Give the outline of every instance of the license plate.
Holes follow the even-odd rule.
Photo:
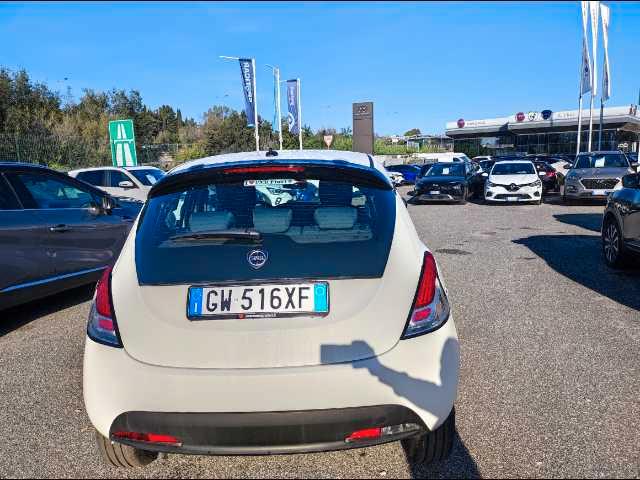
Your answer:
[[[593,190],[592,193],[593,196],[605,196],[609,194],[610,192],[611,191],[600,189],[598,190]]]
[[[432,195],[439,195],[440,193],[440,191],[430,191],[429,194]]]
[[[188,318],[193,319],[237,319],[250,318],[281,317],[297,315],[327,315],[329,311],[329,287],[327,282],[310,282],[297,284],[232,285],[197,287],[190,287],[188,294]]]
[[[507,197],[507,201],[518,201],[518,197],[513,196],[511,197]]]

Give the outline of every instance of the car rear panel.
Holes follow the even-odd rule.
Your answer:
[[[424,247],[419,241],[407,212],[400,198],[389,190],[394,214],[386,251],[373,243],[361,242],[361,255],[345,247],[351,258],[343,258],[329,250],[326,255],[311,248],[312,258],[307,261],[298,242],[290,250],[290,258],[276,255],[272,264],[295,265],[291,278],[285,278],[286,272],[276,267],[270,273],[266,266],[262,273],[247,267],[245,258],[235,253],[236,245],[231,245],[219,256],[201,255],[201,263],[209,265],[210,275],[203,269],[185,272],[179,259],[170,265],[173,271],[159,272],[171,281],[164,282],[150,270],[148,277],[140,272],[144,252],[145,244],[136,245],[136,236],[130,236],[113,273],[112,289],[115,314],[125,350],[135,359],[153,365],[187,368],[239,368],[243,369],[306,366],[347,362],[379,355],[393,348],[402,334],[416,289]],[[276,281],[299,283],[303,281],[327,281],[329,289],[329,312],[322,316],[305,314],[277,317],[190,320],[187,310],[188,287],[228,283],[257,286]],[[332,263],[345,261],[345,275],[336,275]],[[235,262],[239,264],[234,275],[229,268]],[[235,256],[235,260],[224,259],[226,255]],[[369,246],[375,255],[367,255]],[[184,262],[194,261],[185,257]],[[263,241],[268,244],[268,236]]]

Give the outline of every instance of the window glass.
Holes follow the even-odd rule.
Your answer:
[[[166,175],[162,170],[154,168],[148,169],[141,169],[129,170],[129,173],[133,175],[139,182],[146,186],[151,186]]]
[[[355,180],[351,182],[340,173],[333,178],[314,178],[309,174],[300,174],[295,178],[287,178],[286,174],[263,174],[256,180],[249,172],[244,180],[217,180],[205,185],[186,186],[176,192],[150,198],[136,237],[136,259],[138,278],[141,284],[177,284],[224,281],[244,281],[260,279],[293,278],[380,277],[386,265],[395,224],[395,199],[393,190],[373,187]],[[254,269],[247,260],[247,254],[254,248],[265,250],[268,260],[262,269]],[[248,231],[260,236],[259,242],[227,236]]]
[[[619,168],[629,167],[628,162],[624,154],[618,153],[614,153],[612,154],[595,154],[579,155],[576,161],[575,169],[588,168],[604,168],[608,167]]]
[[[428,172],[426,176],[465,176],[465,165],[460,163],[445,163],[441,164],[436,164],[431,167]]]
[[[0,210],[8,210],[19,209],[21,208],[11,188],[0,174]]]
[[[507,175],[530,174],[536,174],[536,171],[532,163],[524,162],[516,162],[510,163],[504,162],[506,163],[496,163],[491,171],[491,175]]]
[[[87,171],[78,173],[76,177],[78,179],[86,182],[92,185],[97,186],[106,186],[105,179],[105,171],[101,170],[97,170],[93,171]]]
[[[110,187],[120,188],[119,183],[123,181],[128,181],[133,183],[131,179],[124,173],[120,171],[116,170],[109,170],[110,177],[109,184]]]
[[[17,181],[23,191],[33,200],[34,208],[46,209],[65,208],[87,208],[92,202],[97,203],[98,199],[88,192],[77,187],[73,184],[62,179],[50,175],[39,173],[19,173],[11,176],[15,187]]]

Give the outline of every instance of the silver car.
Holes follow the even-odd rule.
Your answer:
[[[566,176],[563,197],[564,202],[580,199],[606,199],[609,194],[622,188],[622,177],[630,173],[635,173],[636,164],[632,164],[623,152],[615,151],[597,151],[599,152],[580,153],[577,157],[574,165],[569,168]]]

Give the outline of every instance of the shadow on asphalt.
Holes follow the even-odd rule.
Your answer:
[[[588,288],[621,304],[640,311],[640,268],[637,261],[630,261],[627,268],[616,270],[609,268],[603,260],[600,237],[595,235],[539,235],[513,240],[514,243],[525,246],[542,259],[553,269],[568,278]]]
[[[600,234],[603,215],[602,213],[570,213],[568,214],[555,214],[554,218],[560,222],[571,225],[577,226]]]
[[[0,337],[20,328],[37,319],[42,317],[79,304],[87,301],[91,299],[95,288],[95,284],[91,284],[79,287],[54,295],[5,310],[0,312]]]
[[[437,478],[481,478],[477,465],[464,443],[456,430],[452,450],[450,457],[446,460],[442,462],[437,462],[428,466],[420,466],[412,465],[411,470],[412,478],[420,479]]]

